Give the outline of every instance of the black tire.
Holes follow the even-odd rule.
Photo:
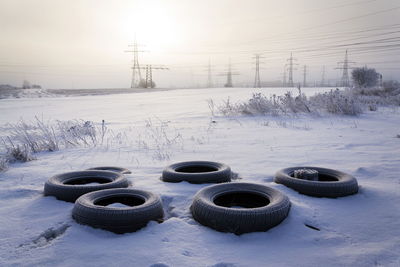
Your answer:
[[[88,170],[82,171],[69,172],[53,176],[45,183],[44,190],[44,196],[54,196],[58,199],[70,202],[75,202],[76,199],[82,195],[90,192],[104,189],[117,188],[125,188],[129,186],[128,180],[123,174],[110,171],[105,171]],[[90,182],[97,182],[100,184],[92,185],[84,185]]]
[[[186,181],[190,183],[198,184],[205,183],[220,183],[227,182],[231,181],[231,171],[230,167],[225,164],[216,162],[204,161],[190,161],[186,162],[181,162],[173,164],[165,168],[163,171],[161,179],[166,182],[177,182]]]
[[[333,198],[346,196],[358,193],[358,184],[356,179],[352,176],[348,174],[335,170],[325,168],[313,167],[293,167],[280,170],[276,173],[274,181],[289,187],[302,194],[318,197],[329,197]],[[318,171],[319,179],[318,181],[305,180],[292,177],[296,169],[312,169]]]
[[[72,216],[78,223],[88,225],[95,228],[99,228],[118,233],[133,232],[147,225],[150,220],[161,220],[164,216],[162,204],[160,197],[153,193],[146,191],[134,189],[107,189],[86,194],[78,198],[75,204],[72,212]],[[107,207],[106,205],[116,202],[129,203],[130,207]]]
[[[288,215],[290,208],[290,203],[289,198],[277,190],[263,185],[247,183],[227,183],[223,184],[209,186],[202,189],[196,194],[190,209],[194,219],[203,225],[207,226],[219,231],[239,234],[258,231],[265,231],[281,223]],[[230,207],[238,205],[242,207]]]
[[[112,171],[124,174],[131,174],[131,171],[129,169],[120,167],[112,166],[103,166],[99,167],[95,167],[87,169],[88,170],[105,170]]]

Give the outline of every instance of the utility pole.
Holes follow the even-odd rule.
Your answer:
[[[323,65],[322,70],[321,85],[320,86],[324,87],[325,85],[325,65],[324,67]]]
[[[289,76],[288,85],[289,87],[293,87],[294,86],[293,79],[293,70],[296,70],[296,68],[294,68],[294,65],[298,65],[292,61],[298,60],[294,58],[293,57],[291,52],[290,58],[286,60],[290,63],[288,63],[289,67]]]
[[[146,52],[147,51],[139,50],[138,49],[138,45],[136,39],[136,35],[134,41],[135,42],[131,45],[127,45],[130,47],[133,47],[133,50],[128,50],[124,52],[134,53],[133,54],[133,59],[132,74],[131,88],[139,88],[140,86],[140,82],[142,79],[141,72],[141,68],[139,64],[138,53],[142,52]]]
[[[259,71],[260,69],[259,64],[260,66],[260,58],[262,58],[261,54],[255,54],[255,57],[252,57],[256,59],[255,63],[256,67],[255,68],[255,73],[254,88],[261,88],[260,75]]]
[[[307,73],[307,67],[308,66],[304,65],[303,72],[303,87],[306,87],[307,85],[307,79],[306,81]]]
[[[335,68],[337,69],[341,69],[343,70],[342,75],[341,82],[341,86],[346,87],[348,87],[350,84],[350,82],[348,70],[352,68],[348,65],[353,64],[356,62],[349,61],[348,58],[348,52],[346,48],[345,57],[344,61],[340,62],[338,62],[338,64],[342,64],[342,67]]]

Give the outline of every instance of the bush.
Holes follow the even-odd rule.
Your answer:
[[[338,89],[321,94],[317,94],[314,96],[310,97],[310,101],[314,107],[318,108],[321,110],[325,110],[329,113],[335,114],[350,115],[357,115],[362,113],[361,103],[357,97],[348,91],[341,91]]]
[[[362,106],[357,96],[353,95],[348,91],[341,91],[337,89],[326,93],[321,94],[317,94],[309,98],[300,93],[298,96],[294,97],[290,91],[281,96],[274,95],[269,98],[260,93],[256,93],[247,101],[236,103],[232,103],[229,98],[221,104],[223,105],[217,106],[219,111],[226,116],[242,114],[245,115],[278,115],[302,113],[313,113],[326,112],[335,114],[350,115],[357,115],[362,113]]]

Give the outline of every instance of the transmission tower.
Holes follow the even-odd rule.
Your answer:
[[[325,86],[325,66],[323,66],[322,69],[321,83],[320,86],[323,86],[321,87]]]
[[[213,87],[212,76],[211,63],[209,59],[207,71],[208,73],[207,88],[211,88]]]
[[[291,52],[290,58],[286,60],[290,63],[288,63],[289,69],[288,85],[289,87],[293,87],[294,86],[293,79],[293,70],[296,70],[296,68],[294,68],[294,65],[298,65],[292,61],[298,60],[294,58],[293,57]]]
[[[304,65],[303,70],[303,87],[306,87],[307,85],[307,67],[308,66]]]
[[[140,83],[142,79],[141,72],[141,68],[139,64],[138,54],[141,52],[145,52],[147,51],[139,50],[138,49],[138,45],[136,40],[136,36],[135,35],[134,43],[130,45],[127,46],[132,47],[134,49],[125,51],[126,52],[133,53],[133,59],[132,74],[131,88],[138,88],[140,87]]]
[[[261,54],[255,54],[255,57],[252,58],[255,58],[255,73],[254,88],[261,88],[260,75],[259,71],[260,69],[260,58],[262,58]],[[263,63],[262,61],[261,63]]]
[[[346,87],[348,87],[350,84],[350,82],[348,70],[352,68],[348,65],[353,64],[356,62],[349,61],[348,58],[348,53],[347,49],[345,53],[345,57],[344,61],[340,62],[338,62],[338,64],[342,64],[342,67],[335,68],[337,69],[341,69],[343,70],[342,75],[341,82],[341,86]]]
[[[283,74],[283,78],[282,85],[284,87],[286,87],[287,80],[286,77],[287,71],[286,73],[287,65],[286,63],[284,66]]]
[[[227,81],[225,85],[223,86],[226,87],[233,87],[232,76],[234,75],[238,75],[240,74],[236,72],[232,72],[232,69],[230,59],[229,62],[228,68],[226,72],[219,74],[227,77]]]
[[[153,88],[156,86],[154,82],[153,81],[153,76],[152,71],[155,70],[169,70],[169,68],[163,66],[147,64],[146,63],[145,67],[140,67],[140,69],[144,69],[146,72],[146,79],[144,80],[144,84],[141,85],[145,88]]]

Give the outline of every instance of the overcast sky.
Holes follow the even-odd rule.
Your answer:
[[[340,78],[340,70],[335,69],[343,59],[346,47],[349,51],[349,58],[359,66],[368,65],[383,73],[385,78],[400,78],[400,0],[340,0],[334,1],[306,0],[282,0],[278,1],[260,0],[176,0],[144,1],[124,0],[0,0],[0,82],[19,86],[24,79],[40,84],[47,88],[125,88],[130,86],[132,55],[124,52],[133,41],[135,33],[139,42],[147,52],[140,54],[140,64],[164,64],[169,70],[155,71],[153,75],[158,87],[206,86],[207,78],[206,67],[210,59],[212,66],[214,83],[223,84],[225,77],[217,75],[222,73],[231,59],[233,69],[241,74],[233,78],[237,85],[252,85],[254,78],[253,53],[263,53],[261,76],[262,81],[281,80],[284,68],[291,51],[299,64],[294,74],[295,83],[303,80],[303,65],[308,65],[307,81],[312,82],[321,80],[322,66],[326,65],[326,79],[334,80]]]

